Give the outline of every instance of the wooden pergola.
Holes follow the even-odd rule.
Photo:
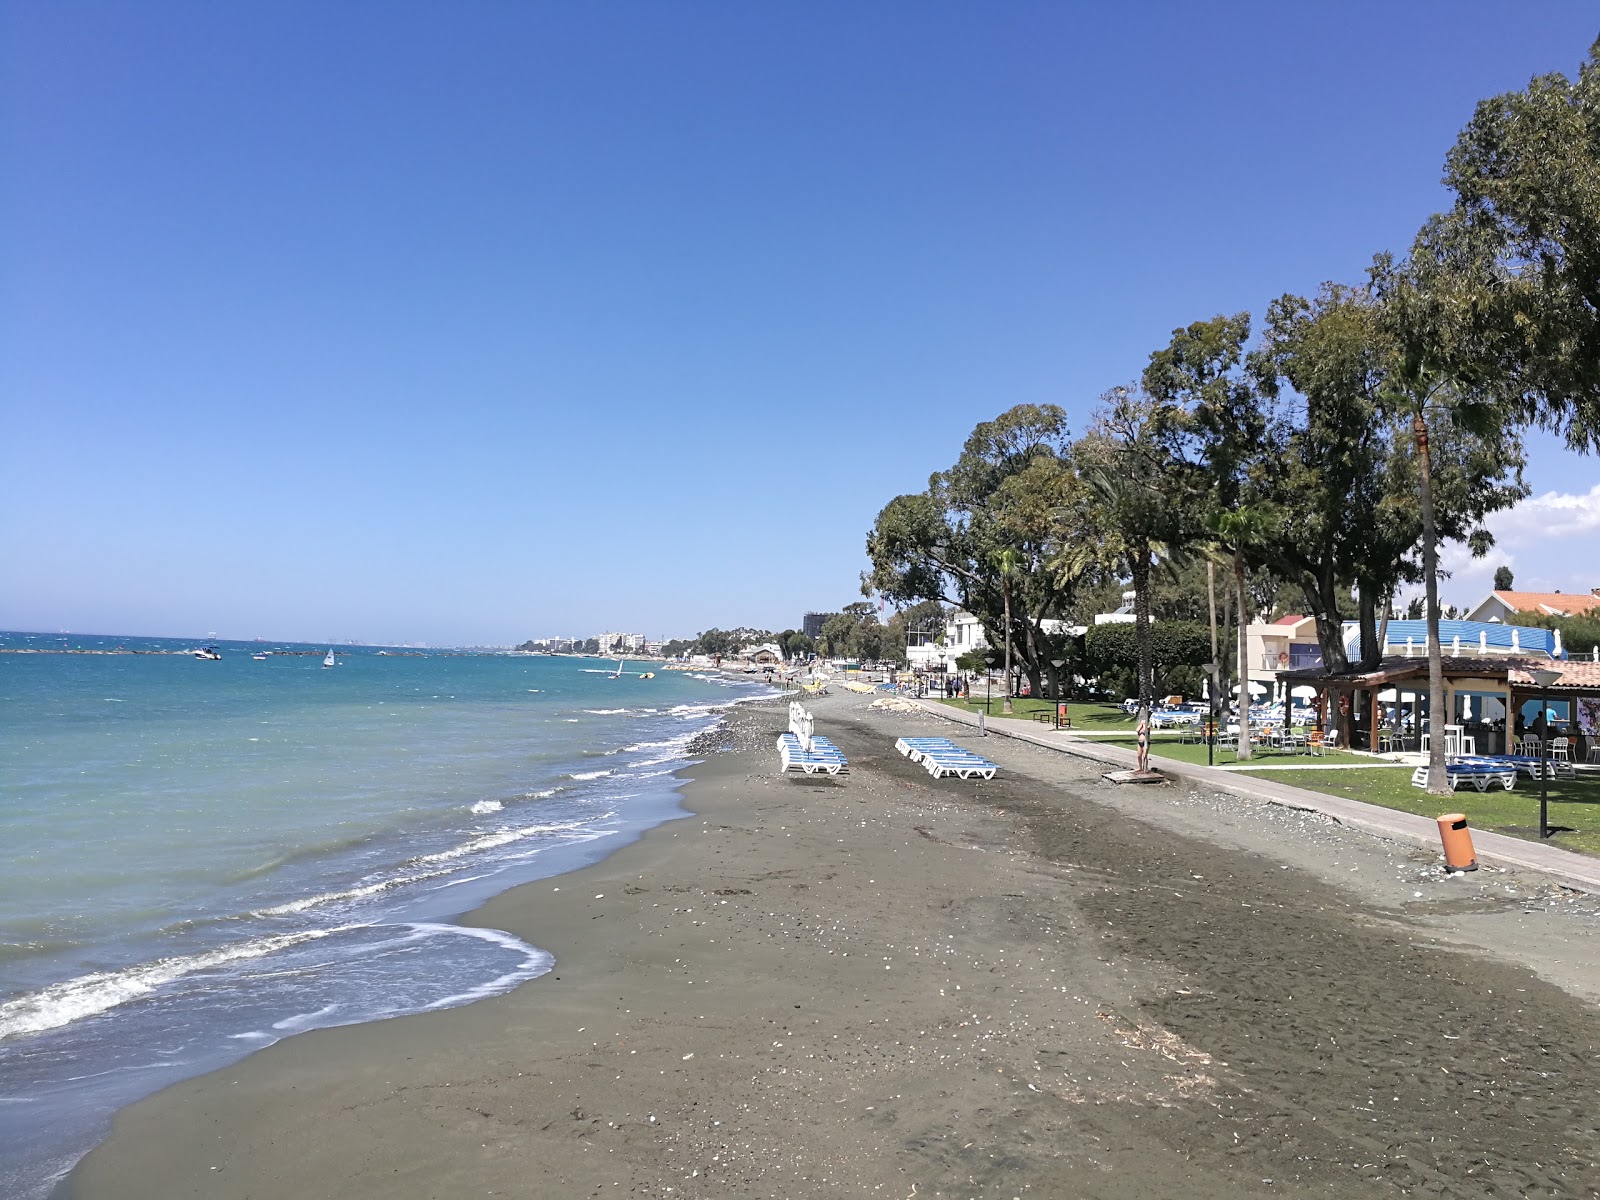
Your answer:
[[[1583,757],[1588,745],[1595,744],[1595,734],[1579,735],[1576,703],[1583,699],[1600,701],[1600,663],[1525,657],[1485,656],[1445,656],[1443,666],[1446,717],[1455,712],[1457,695],[1491,696],[1501,701],[1506,711],[1506,734],[1513,732],[1519,705],[1543,698],[1572,702],[1574,747],[1578,757]],[[1345,746],[1376,751],[1383,727],[1378,720],[1380,694],[1393,689],[1396,696],[1390,728],[1397,731],[1404,695],[1412,695],[1414,710],[1430,692],[1427,656],[1388,656],[1372,671],[1334,675],[1320,668],[1281,672],[1278,679],[1292,687],[1311,686],[1318,691],[1318,724],[1326,729],[1332,717]],[[1544,691],[1534,683],[1533,670],[1559,671],[1559,678]],[[1510,748],[1502,743],[1499,753]]]

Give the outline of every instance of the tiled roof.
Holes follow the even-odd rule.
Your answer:
[[[1276,625],[1293,626],[1305,620],[1305,616],[1296,614],[1294,615],[1287,615],[1276,620],[1272,624]]]
[[[1532,612],[1552,611],[1567,614],[1583,613],[1600,606],[1600,595],[1580,593],[1540,593],[1496,590],[1493,595],[1510,608],[1517,611]]]
[[[1560,678],[1550,686],[1557,689],[1562,688],[1600,689],[1600,663],[1592,661],[1574,661],[1549,663],[1549,668],[1560,671]],[[1532,677],[1524,670],[1513,670],[1511,677],[1513,683],[1532,685]]]
[[[1552,690],[1567,689],[1600,690],[1600,663],[1588,660],[1509,659],[1504,657],[1453,657],[1446,655],[1443,659],[1443,673],[1450,677],[1507,678],[1519,688],[1531,688],[1533,684],[1532,670],[1547,669],[1559,671],[1561,676],[1551,685]],[[1381,687],[1400,679],[1415,678],[1426,679],[1428,669],[1426,657],[1387,656],[1375,671],[1332,677],[1319,667],[1279,673],[1279,679],[1290,682],[1320,683],[1326,681],[1342,686]]]

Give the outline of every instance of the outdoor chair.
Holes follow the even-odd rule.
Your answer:
[[[1600,764],[1600,743],[1589,745],[1586,757],[1587,764]]]
[[[1338,749],[1339,730],[1336,728],[1327,731],[1324,735],[1324,745],[1326,749]]]
[[[1559,761],[1571,762],[1570,745],[1570,739],[1566,737],[1556,737],[1551,740],[1548,758]]]
[[[1541,754],[1541,738],[1531,735],[1525,735],[1518,744],[1518,752],[1522,755],[1538,758]]]
[[[1326,744],[1326,736],[1322,731],[1312,730],[1306,735],[1306,751],[1308,755],[1320,756],[1325,754]]]

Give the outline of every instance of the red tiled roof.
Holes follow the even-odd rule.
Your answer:
[[[1589,690],[1600,689],[1600,662],[1570,660],[1551,662],[1549,667],[1560,672],[1560,678],[1552,684],[1552,688],[1575,688]],[[1532,685],[1532,678],[1526,670],[1513,670],[1511,674],[1512,683]]]
[[[1600,606],[1600,595],[1580,593],[1539,593],[1496,590],[1493,595],[1503,603],[1515,611],[1544,613],[1547,609],[1567,614],[1583,613]]]
[[[1299,623],[1306,618],[1302,615],[1294,614],[1296,615],[1287,615],[1276,620],[1271,624],[1278,625],[1291,626]]]

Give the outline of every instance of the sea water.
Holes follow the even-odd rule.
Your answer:
[[[304,1030],[453,1006],[502,992],[551,968],[548,953],[504,932],[459,926],[451,920],[506,887],[581,866],[677,814],[673,772],[688,764],[687,745],[730,703],[767,692],[755,680],[627,667],[592,659],[340,650],[332,669],[306,647],[221,643],[221,661],[196,660],[181,642],[2,635],[0,649],[116,649],[131,653],[0,653],[0,1195],[40,1198],[101,1135],[117,1106]]]

